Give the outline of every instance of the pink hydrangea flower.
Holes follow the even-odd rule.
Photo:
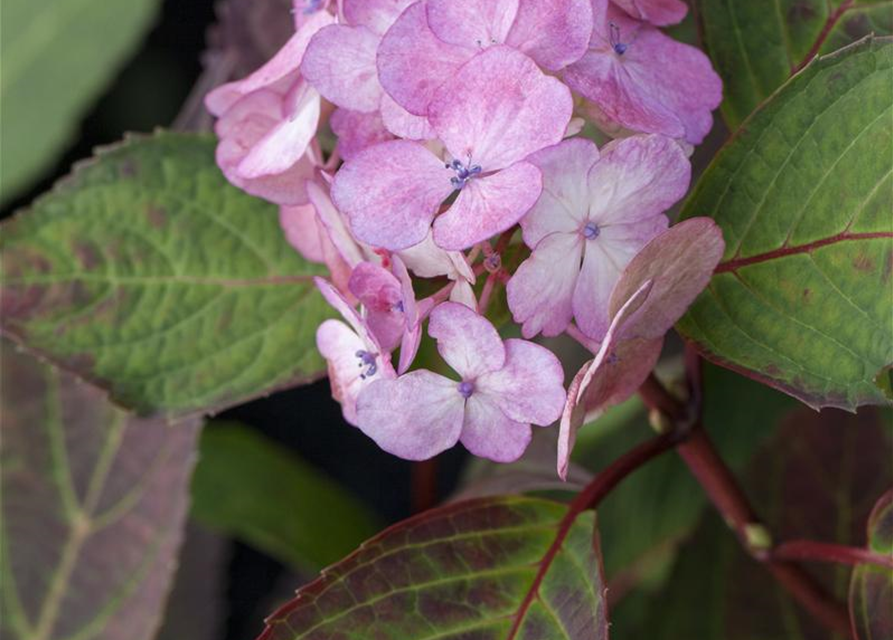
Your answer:
[[[616,6],[622,9],[632,18],[658,26],[664,26],[676,24],[682,21],[688,10],[687,4],[681,0],[611,0]]]
[[[544,347],[522,340],[510,339],[503,342],[494,327],[485,319],[461,304],[447,302],[436,307],[430,314],[429,334],[436,339],[439,353],[461,378],[457,381],[426,370],[416,370],[396,378],[376,380],[361,391],[357,404],[358,427],[385,450],[406,459],[419,460],[429,458],[461,441],[473,454],[501,462],[513,461],[522,455],[531,438],[531,423],[544,426],[559,418],[565,401],[562,367],[556,357]]]
[[[543,194],[521,223],[525,242],[534,252],[517,270],[507,285],[508,304],[516,321],[523,324],[522,334],[528,339],[541,331],[548,336],[558,335],[566,329],[572,317],[587,336],[600,341],[609,327],[608,301],[622,271],[641,248],[669,224],[664,212],[685,194],[690,180],[690,165],[679,145],[665,136],[652,135],[632,137],[612,142],[600,154],[593,142],[583,139],[571,139],[541,151],[528,159],[543,172]]]
[[[396,374],[391,363],[390,356],[381,347],[367,324],[337,290],[328,282],[320,278],[315,278],[316,285],[328,303],[334,307],[348,323],[332,319],[324,321],[318,328],[316,338],[318,349],[326,360],[333,398],[341,404],[343,416],[348,423],[357,425],[356,400],[362,390],[377,380],[394,378]]]
[[[333,113],[329,120],[332,131],[337,137],[336,149],[341,158],[345,160],[351,159],[364,149],[380,142],[394,139],[394,135],[387,129],[379,112],[364,113],[338,108]]]
[[[312,177],[321,160],[318,152],[311,144],[316,133],[320,117],[320,95],[301,78],[299,67],[309,41],[318,30],[331,23],[334,19],[328,12],[320,11],[307,18],[301,27],[275,56],[262,67],[244,79],[222,85],[208,94],[205,99],[206,108],[219,119],[214,127],[219,139],[216,155],[217,162],[229,181],[249,193],[282,205],[306,204],[305,180]]]
[[[722,97],[722,83],[706,55],[696,48],[673,40],[648,23],[635,20],[621,10],[608,5],[608,0],[593,0],[594,25],[588,51],[580,60],[564,69],[563,78],[571,88],[591,102],[602,123],[634,131],[663,134],[675,138],[682,138],[693,144],[699,144],[712,127],[712,111],[720,104]]]
[[[643,248],[627,266],[611,295],[608,308],[611,324],[593,360],[584,365],[571,384],[561,422],[558,449],[558,471],[561,478],[565,476],[576,433],[586,419],[594,420],[611,406],[623,401],[636,391],[654,367],[661,350],[664,335],[677,321],[709,282],[715,268],[722,257],[725,246],[720,228],[710,218],[692,218],[676,225],[656,237]]]
[[[589,0],[467,0],[459,3],[454,0],[426,0],[410,6],[389,29],[382,40],[378,52],[379,78],[386,91],[401,107],[418,116],[426,116],[428,107],[438,88],[455,74],[461,66],[483,49],[498,44],[505,44],[526,54],[544,69],[554,72],[579,59],[586,50],[592,23],[592,15]]]
[[[434,223],[434,242],[446,250],[462,250],[512,226],[526,213],[539,196],[542,188],[540,170],[523,159],[529,154],[561,140],[574,108],[569,90],[556,79],[547,76],[526,56],[505,46],[493,46],[474,57],[436,93],[428,111],[428,118],[451,158],[446,163],[422,144],[397,139],[367,148],[345,163],[334,178],[332,197],[339,209],[348,217],[353,234],[362,242],[392,250],[403,250],[424,240],[443,201],[458,189],[458,198]]]

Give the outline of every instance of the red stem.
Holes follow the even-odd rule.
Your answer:
[[[850,9],[854,0],[845,0],[839,7],[830,14],[819,35],[810,50],[806,55],[792,70],[792,75],[803,69],[819,52],[831,31],[846,11]]]
[[[782,543],[772,550],[772,557],[781,560],[796,560],[826,562],[851,565],[868,564],[893,569],[893,556],[886,556],[866,549],[843,545],[805,540],[795,540]]]
[[[411,469],[411,496],[413,513],[419,513],[435,507],[438,502],[437,469],[436,457],[425,461],[413,462]]]

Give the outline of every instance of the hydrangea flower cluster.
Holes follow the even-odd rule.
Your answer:
[[[274,58],[247,78],[221,86],[206,97],[207,108],[217,117],[217,161],[232,184],[279,205],[282,228],[290,243],[308,260],[327,265],[331,278],[316,280],[321,293],[344,320],[326,320],[318,329],[317,344],[328,363],[332,392],[347,419],[387,451],[407,459],[424,460],[460,442],[473,454],[505,463],[521,457],[531,438],[531,425],[548,426],[560,420],[558,470],[564,476],[575,433],[584,420],[631,395],[651,371],[661,351],[664,335],[707,283],[723,252],[722,234],[710,220],[696,218],[671,227],[665,213],[686,194],[690,179],[689,151],[710,131],[722,84],[701,51],[671,39],[658,28],[682,20],[687,5],[672,0],[294,0],[295,33]],[[569,334],[594,354],[565,391],[563,366],[549,349],[530,340]],[[503,339],[486,314],[500,286],[523,338]],[[433,340],[442,361],[415,366],[423,335]],[[579,134],[587,120],[613,139],[600,147]],[[520,260],[504,261],[507,250]]]

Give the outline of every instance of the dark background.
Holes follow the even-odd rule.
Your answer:
[[[201,73],[207,33],[215,21],[215,0],[165,0],[155,25],[138,50],[86,116],[78,136],[51,170],[30,191],[5,206],[0,214],[5,218],[50,188],[57,179],[69,173],[72,163],[92,155],[93,148],[119,141],[126,132],[147,132],[171,125]],[[372,441],[342,420],[339,406],[331,399],[326,380],[305,387],[288,391],[225,412],[215,419],[237,421],[257,429],[315,464],[367,502],[389,523],[402,519],[411,513],[411,464],[381,452]],[[276,596],[282,597],[299,585],[278,562],[238,542],[227,540],[223,542],[220,562],[225,563],[225,583],[219,590],[223,601],[213,615],[218,618],[219,638],[229,640],[255,638],[262,629],[262,619]],[[455,483],[465,453],[458,449],[438,457],[438,493],[442,498]],[[202,544],[187,545],[187,553],[201,552]],[[170,604],[177,615],[189,615],[181,607]],[[181,564],[190,563],[190,558],[181,558]]]

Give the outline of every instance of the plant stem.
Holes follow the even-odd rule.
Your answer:
[[[766,567],[779,583],[810,613],[828,627],[850,638],[851,633],[848,610],[804,569],[786,559],[777,558],[772,551],[771,533],[760,520],[734,475],[722,459],[700,422],[699,414],[691,427],[690,411],[700,414],[700,364],[697,358],[689,355],[686,360],[690,393],[693,399],[688,408],[671,394],[652,373],[640,389],[640,394],[648,407],[662,413],[673,426],[671,432],[683,431],[688,437],[678,438],[677,451],[705,492],[727,523],[735,532],[746,550]]]
[[[419,513],[430,509],[437,505],[438,501],[437,472],[437,466],[436,457],[425,461],[414,462],[411,467],[411,497],[413,513]]]
[[[805,540],[794,540],[779,544],[772,551],[773,558],[780,560],[796,560],[825,562],[851,565],[868,564],[893,569],[893,556],[888,556],[866,549],[843,545]]]

